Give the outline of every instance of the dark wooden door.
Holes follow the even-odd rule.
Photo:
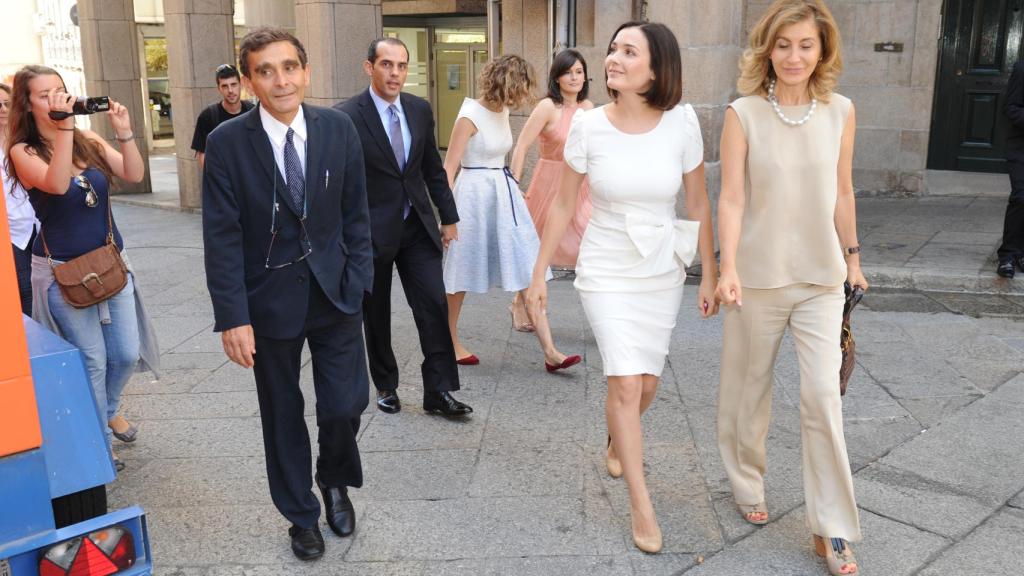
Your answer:
[[[1003,111],[1003,93],[1013,66],[1020,55],[1022,31],[1024,25],[1024,0],[946,0],[944,4],[939,67],[929,145],[928,169],[992,172],[1005,172],[1004,151],[1007,121]]]

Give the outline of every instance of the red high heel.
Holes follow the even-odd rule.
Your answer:
[[[566,357],[559,365],[555,365],[545,362],[545,367],[548,373],[553,373],[559,370],[564,370],[579,363],[583,360],[580,355],[572,355]]]
[[[478,365],[480,362],[479,358],[476,355],[472,354],[470,355],[456,360],[456,364],[465,366]]]

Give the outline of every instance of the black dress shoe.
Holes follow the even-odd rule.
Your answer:
[[[439,413],[442,415],[450,417],[460,417],[465,416],[473,412],[471,407],[457,400],[447,391],[441,392],[425,392],[423,407],[427,413]]]
[[[997,266],[996,272],[998,276],[1005,278],[1013,278],[1015,274],[1014,260],[1012,259],[1001,259]]]
[[[346,537],[352,534],[355,528],[355,514],[354,507],[348,496],[346,487],[331,487],[323,483],[317,474],[316,481],[322,495],[326,518],[329,526],[334,533],[341,537]]]
[[[323,554],[325,550],[325,544],[321,533],[318,526],[311,528],[302,528],[293,524],[289,529],[289,534],[291,538],[291,547],[295,556],[301,560],[306,561],[314,560],[320,558]]]
[[[377,390],[377,405],[380,410],[386,413],[392,414],[397,413],[401,410],[401,403],[396,390]]]

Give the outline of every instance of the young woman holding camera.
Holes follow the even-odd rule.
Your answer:
[[[127,442],[135,439],[135,427],[116,414],[122,390],[142,357],[144,367],[156,370],[158,347],[137,292],[131,268],[123,252],[124,243],[110,212],[109,193],[114,177],[136,183],[144,178],[145,166],[133,136],[127,108],[111,99],[107,116],[119,145],[120,152],[92,131],[75,128],[73,115],[54,121],[50,112],[72,113],[77,97],[68,93],[60,75],[52,68],[30,65],[19,70],[13,81],[7,148],[7,170],[26,190],[42,226],[32,247],[33,318],[81,349],[100,411],[109,424],[108,441],[111,434]],[[54,267],[104,246],[112,240],[128,268],[126,286],[110,298],[82,309],[69,304],[54,279]]]

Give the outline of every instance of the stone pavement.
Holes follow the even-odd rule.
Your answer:
[[[165,373],[160,382],[140,373],[127,388],[122,412],[141,426],[137,443],[115,446],[128,467],[110,488],[111,507],[139,503],[147,510],[156,574],[185,576],[356,575],[824,575],[803,524],[797,367],[791,343],[786,342],[777,366],[773,422],[769,436],[768,504],[774,521],[762,529],[745,524],[736,513],[714,438],[721,319],[699,320],[692,289],[688,289],[658,397],[644,419],[647,475],[666,543],[660,555],[641,554],[631,544],[626,486],[603,472],[605,384],[599,355],[570,281],[551,282],[551,312],[556,341],[564,352],[585,354],[585,364],[562,375],[547,375],[534,336],[510,330],[506,294],[471,295],[464,310],[465,340],[483,363],[461,369],[463,390],[457,395],[477,410],[470,420],[456,423],[422,413],[419,349],[411,316],[397,285],[394,295],[396,352],[401,363],[403,412],[390,416],[368,408],[360,437],[367,484],[352,493],[359,519],[355,537],[341,540],[324,528],[328,553],[318,562],[302,565],[290,555],[285,520],[273,508],[266,483],[257,404],[251,373],[227,362],[212,326],[212,313],[204,282],[200,220],[198,215],[120,205],[115,210],[160,340]],[[873,292],[854,318],[860,360],[843,407],[865,539],[856,549],[865,575],[1020,575],[1019,542],[1024,520],[1024,300],[1017,296]],[[301,374],[307,398],[312,398],[309,362]],[[312,401],[306,411],[313,426]]]

